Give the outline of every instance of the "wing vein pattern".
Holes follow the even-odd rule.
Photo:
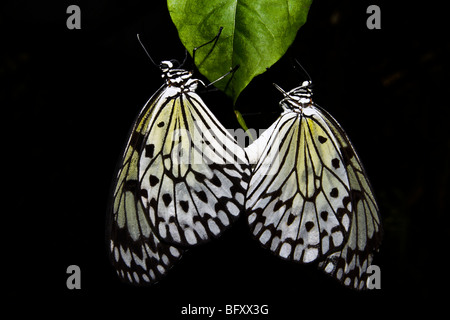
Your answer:
[[[180,258],[186,249],[220,236],[238,217],[244,206],[245,195],[250,175],[250,168],[246,154],[236,141],[209,110],[195,91],[200,81],[191,77],[192,73],[181,69],[174,69],[171,61],[162,61],[161,68],[166,82],[150,99],[139,114],[131,131],[115,180],[109,214],[109,239],[111,261],[121,279],[132,284],[151,284],[157,282]]]
[[[381,241],[381,224],[377,206],[371,187],[361,163],[347,136],[335,119],[324,110],[312,102],[311,81],[306,81],[301,86],[286,93],[280,103],[283,113],[258,139],[245,149],[252,166],[252,173],[246,196],[246,208],[250,228],[255,238],[265,247],[281,258],[303,263],[318,262],[320,268],[340,281],[347,286],[358,289],[366,289],[367,269],[372,261],[373,254],[378,248]]]

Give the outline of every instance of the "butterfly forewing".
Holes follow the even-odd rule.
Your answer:
[[[181,256],[182,250],[161,242],[152,230],[148,216],[145,212],[140,199],[137,164],[142,145],[142,138],[140,138],[139,125],[132,129],[132,131],[122,160],[119,168],[116,182],[113,193],[112,214],[110,218],[110,257],[119,277],[125,281],[135,284],[148,284],[156,282],[162,277]],[[159,92],[147,103],[148,113],[152,107],[153,102],[159,98]],[[138,117],[137,124],[142,124],[147,114],[143,112],[143,116]]]
[[[260,242],[282,258],[303,262],[311,262],[341,247],[348,231],[350,220],[349,187],[348,176],[337,166],[332,164],[343,161],[331,132],[315,120],[316,114],[307,115],[294,112],[286,112],[278,119],[275,126],[267,129],[273,131],[269,139],[257,140],[254,143],[264,149],[254,169],[247,194],[246,207],[248,211],[250,226],[254,235]]]
[[[250,172],[247,159],[242,149],[206,107],[198,95],[193,92],[186,93],[170,97],[170,107],[162,111],[150,121],[144,149],[152,152],[142,152],[139,162],[140,168],[140,184],[142,198],[145,209],[148,210],[151,223],[160,238],[171,243],[184,246],[194,245],[216,237],[237,218],[242,208]],[[155,136],[159,143],[155,143]]]

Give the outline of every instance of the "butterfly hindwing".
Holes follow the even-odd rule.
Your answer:
[[[365,289],[367,285],[367,280],[368,276],[367,269],[371,265],[373,258],[373,253],[377,251],[381,242],[382,230],[378,207],[369,181],[362,165],[349,139],[341,127],[332,116],[325,111],[319,108],[327,121],[328,125],[332,130],[339,141],[345,161],[344,165],[348,173],[352,195],[352,205],[354,209],[352,215],[352,222],[350,228],[349,236],[345,246],[340,250],[325,259],[319,265],[323,270],[336,278],[347,286],[357,289]]]

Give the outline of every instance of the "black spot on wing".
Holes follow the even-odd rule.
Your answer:
[[[208,201],[206,194],[204,191],[200,191],[195,193],[197,194],[197,195],[199,199],[205,203],[209,202]]]
[[[334,198],[337,198],[339,194],[338,190],[337,188],[333,188],[330,193],[330,196]]]
[[[294,221],[296,217],[295,215],[291,214],[290,214],[287,221],[287,225],[290,226]]]
[[[220,187],[221,187],[222,184],[219,178],[218,178],[215,174],[211,180],[210,180],[215,186]]]
[[[188,201],[180,201],[180,205],[183,210],[183,211],[187,213],[189,209],[189,205]]]
[[[342,154],[345,166],[348,166],[351,162],[351,160],[354,156],[354,152],[350,145],[345,147],[341,148],[341,154]]]
[[[322,136],[318,136],[318,139],[321,144],[325,143],[328,139],[327,138]]]
[[[343,198],[343,204],[345,208],[348,208],[348,206],[351,202],[351,198],[348,196],[347,196]]]
[[[349,213],[347,209],[342,207],[338,207],[336,211],[336,215],[340,220],[344,215]]]
[[[203,183],[206,177],[206,176],[198,172],[194,171],[192,171],[194,174],[195,178],[198,182]]]
[[[166,207],[168,207],[172,200],[172,196],[171,198],[170,194],[166,193],[167,194],[163,194],[162,199]]]
[[[132,135],[130,141],[130,146],[134,149],[140,149],[140,147],[142,144],[144,140],[144,135],[139,132],[135,131]]]
[[[138,185],[138,184],[137,180],[130,179],[132,180],[126,180],[123,187],[124,191],[129,191],[134,193],[135,192]]]
[[[333,159],[332,160],[332,164],[333,168],[338,169],[340,167],[340,163],[339,159],[335,158]]]
[[[311,221],[309,221],[305,223],[305,227],[307,232],[308,232],[314,227],[314,223]]]
[[[150,182],[150,186],[154,187],[154,186],[158,184],[160,180],[159,179],[159,178],[153,175],[150,175],[149,182]]]
[[[278,211],[283,205],[283,201],[279,200],[278,200],[274,207],[273,211]],[[290,224],[289,221],[288,224]]]
[[[362,192],[358,190],[352,189],[351,192],[351,194],[353,201],[355,204],[364,199],[366,198]],[[347,199],[343,199],[346,200],[347,202]]]
[[[150,144],[145,146],[145,157],[149,158],[153,158],[154,154],[154,148],[155,148],[154,144]]]

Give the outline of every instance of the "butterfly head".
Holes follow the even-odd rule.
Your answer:
[[[172,61],[162,61],[159,66],[161,70],[163,73],[167,73],[170,69],[172,69],[174,65]]]
[[[166,80],[166,84],[169,86],[174,86],[182,88],[192,77],[192,72],[182,69],[177,69],[179,66],[179,62],[176,60],[171,60],[169,61],[162,61],[159,66],[162,72],[162,78]]]
[[[301,86],[295,88],[288,92],[285,92],[282,88],[275,84],[274,85],[282,94],[283,92],[284,98],[280,102],[280,106],[286,111],[302,112],[302,109],[310,106],[313,104],[312,99],[312,81],[304,81]]]
[[[304,81],[301,86],[298,87],[291,90],[287,95],[291,97],[293,99],[297,101],[303,101],[304,104],[306,102],[300,99],[304,98],[311,99],[313,93],[312,90],[312,82],[310,81]]]

